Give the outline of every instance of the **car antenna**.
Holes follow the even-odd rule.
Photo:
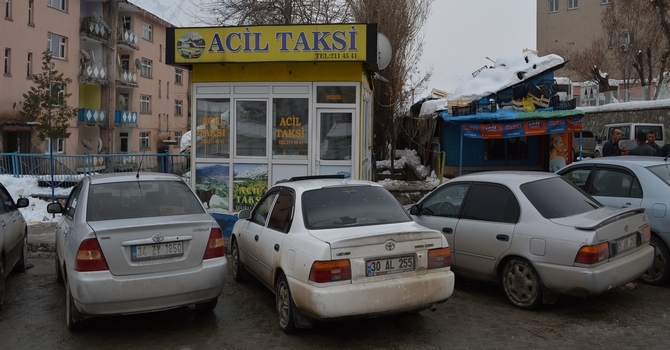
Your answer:
[[[138,167],[136,175],[136,179],[139,179],[139,175],[140,171],[143,161],[146,150],[146,147],[143,151],[141,159],[139,164]]]

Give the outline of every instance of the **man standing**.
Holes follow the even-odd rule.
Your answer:
[[[630,151],[630,155],[649,156],[655,156],[657,153],[655,149],[650,146],[646,143],[647,139],[647,135],[642,130],[636,134],[636,142],[638,146]]]
[[[621,129],[614,129],[610,138],[603,146],[602,150],[603,152],[603,157],[610,156],[620,156],[625,149],[625,144],[622,144],[620,148],[619,143],[621,136]]]
[[[656,134],[655,131],[649,131],[647,135],[647,144],[654,149],[659,157],[661,154],[661,147],[657,144],[655,142],[656,138]]]

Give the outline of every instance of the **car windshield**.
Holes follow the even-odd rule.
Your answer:
[[[384,188],[373,186],[350,186],[342,187],[338,186],[307,191],[302,195],[303,213],[305,220],[305,226],[309,229],[327,229],[334,228],[396,223],[412,221],[411,219],[396,199]]]
[[[663,180],[667,185],[670,185],[670,164],[667,164],[663,165],[659,165],[647,167],[647,169]]]
[[[603,206],[594,199],[573,184],[560,177],[556,177],[528,183],[521,185],[520,189],[542,216],[548,219],[560,218],[583,213],[594,210]]]
[[[89,191],[87,207],[87,221],[94,221],[141,218],[160,216],[194,214],[205,213],[198,199],[192,192],[185,183],[178,181],[155,181],[151,182],[139,181],[125,182],[107,183],[91,185]]]

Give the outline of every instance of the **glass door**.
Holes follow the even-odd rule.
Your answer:
[[[315,173],[321,175],[343,174],[347,177],[351,177],[353,152],[352,147],[352,133],[354,109],[320,109],[316,111],[318,116],[317,124],[317,142]]]

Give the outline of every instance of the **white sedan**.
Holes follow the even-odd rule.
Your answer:
[[[417,225],[388,191],[374,182],[345,179],[341,177],[318,176],[295,178],[277,184],[266,192],[252,211],[242,210],[232,231],[231,248],[234,280],[242,281],[245,274],[253,275],[275,293],[280,328],[287,333],[312,326],[314,320],[331,320],[355,317],[370,317],[429,309],[434,310],[436,305],[445,302],[453,293],[454,277],[450,269],[451,255],[445,238],[440,232]]]

